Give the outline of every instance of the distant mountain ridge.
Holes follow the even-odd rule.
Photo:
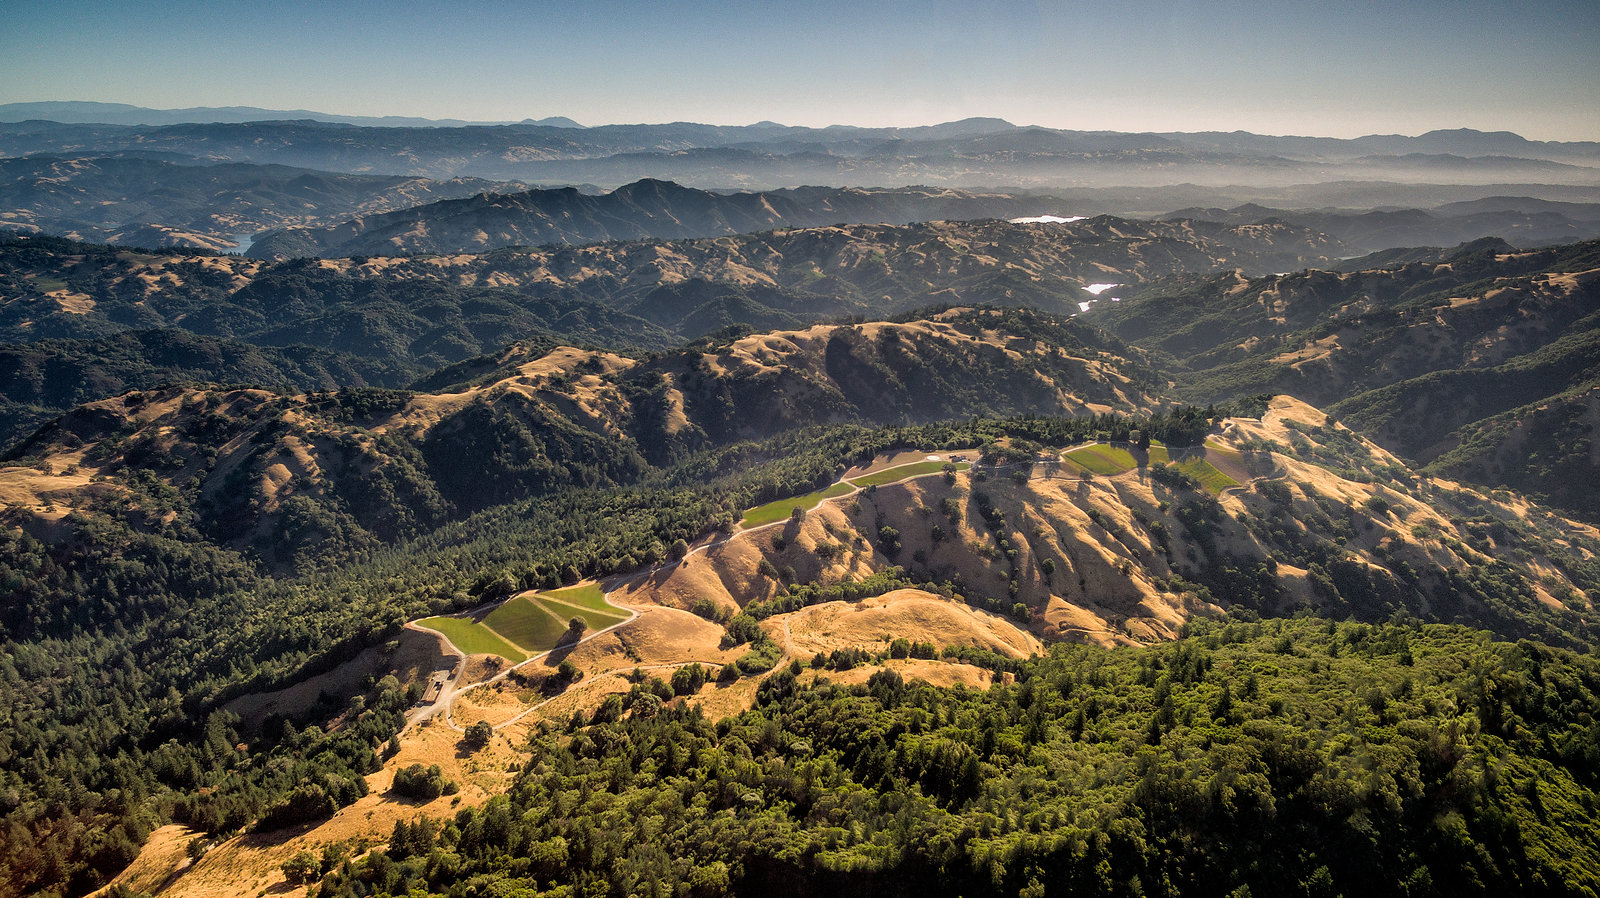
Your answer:
[[[675,239],[733,235],[789,227],[811,227],[832,224],[905,224],[914,221],[1020,217],[1056,210],[1055,199],[923,188],[890,190],[810,188],[764,192],[720,194],[646,178],[601,195],[586,195],[572,188],[530,191],[505,195],[482,194],[356,218],[333,227],[280,229],[259,235],[248,256],[281,259],[305,256],[391,255],[424,252],[477,252],[509,246],[566,245],[637,239]]]
[[[696,126],[747,133],[810,132],[833,135],[894,133],[915,139],[943,139],[1015,131],[1080,135],[1139,137],[1188,146],[1226,148],[1283,154],[1291,157],[1423,153],[1550,158],[1546,153],[1573,150],[1588,153],[1600,151],[1600,141],[1565,142],[1532,140],[1510,131],[1485,132],[1469,128],[1431,130],[1420,135],[1374,134],[1351,138],[1256,134],[1248,131],[1156,132],[1069,131],[1016,124],[996,117],[972,117],[952,122],[902,128],[837,125],[815,128],[764,121],[745,126]],[[61,123],[148,126],[180,124],[232,124],[252,122],[301,120],[375,127],[431,127],[448,128],[515,125],[593,130],[678,127],[689,123],[605,125],[590,129],[565,116],[498,120],[437,119],[420,116],[347,115],[300,109],[285,110],[246,106],[157,109],[127,104],[84,101],[43,101],[0,104],[0,122],[48,121]]]
[[[0,160],[0,229],[63,236],[73,240],[145,247],[191,247],[226,252],[270,229],[281,230],[266,244],[276,256],[478,251],[492,246],[711,235],[784,226],[1021,217],[1035,214],[1206,219],[1238,226],[1276,219],[1325,232],[1357,251],[1369,252],[1405,246],[1446,246],[1494,235],[1524,247],[1600,237],[1600,189],[1517,184],[1443,188],[1376,183],[1312,185],[1284,190],[1180,186],[1150,191],[1130,188],[1033,191],[928,187],[886,188],[786,188],[767,191],[708,191],[646,178],[655,192],[657,199],[601,214],[613,200],[591,183],[564,192],[549,186],[529,194],[527,182],[341,173],[271,164],[208,163],[178,154],[130,151],[113,155],[41,154]],[[1349,209],[1383,201],[1383,209]]]
[[[260,121],[306,120],[367,126],[452,127],[519,123],[511,121],[474,121],[458,119],[433,119],[415,116],[375,116],[343,115],[304,110],[277,110],[251,106],[193,107],[178,109],[155,109],[126,104],[82,101],[48,101],[0,104],[0,122],[43,120],[70,123],[137,125],[164,125],[188,123],[232,123]],[[554,127],[583,128],[580,124],[565,116],[552,116],[536,120],[523,118],[520,123]]]
[[[1281,221],[1326,233],[1356,250],[1377,251],[1405,247],[1456,246],[1491,234],[1521,247],[1579,241],[1600,236],[1600,203],[1556,203],[1525,197],[1487,197],[1480,200],[1448,204],[1432,209],[1408,208],[1355,211],[1338,209],[1277,209],[1251,203],[1228,209],[1191,207],[1171,212],[1166,219],[1201,219],[1238,226],[1268,221]]]
[[[260,235],[248,254],[258,258],[480,252],[509,246],[570,245],[632,239],[676,239],[730,235],[788,227],[814,227],[832,224],[905,224],[917,221],[1026,217],[1074,208],[1072,201],[1050,195],[961,191],[935,188],[871,189],[814,187],[760,192],[716,193],[646,178],[606,194],[590,195],[572,189],[534,190],[508,195],[483,194],[357,217],[335,226],[281,229]],[[1216,221],[1233,227],[1279,222],[1325,234],[1352,250],[1368,252],[1415,246],[1450,246],[1493,234],[1521,247],[1600,238],[1600,204],[1550,203],[1529,198],[1504,197],[1457,204],[1448,209],[1342,210],[1287,210],[1247,204],[1231,209],[1197,207],[1178,210],[1161,219]]]
[[[0,154],[166,152],[215,161],[274,163],[327,170],[444,178],[462,176],[615,186],[649,176],[707,187],[771,188],[811,183],[901,186],[919,183],[974,187],[1004,184],[1031,186],[1292,183],[1364,179],[1458,179],[1463,183],[1496,183],[1534,178],[1572,184],[1600,184],[1600,142],[1542,142],[1502,132],[1438,131],[1415,137],[1388,135],[1352,139],[1278,137],[1248,134],[1164,134],[1052,129],[981,118],[910,128],[800,127],[769,123],[727,126],[683,122],[574,127],[570,120],[486,124],[360,120],[356,123],[289,111],[290,119],[259,119],[267,110],[180,114],[176,118],[229,118],[228,122],[98,123],[83,119],[139,120],[142,114],[114,108],[96,115],[76,107],[56,111],[37,105],[10,114],[30,118],[0,125]],[[50,114],[72,120],[64,123],[33,117]]]
[[[523,189],[526,184],[472,179],[435,180],[402,176],[334,173],[275,165],[204,164],[132,154],[106,157],[40,155],[0,160],[0,229],[57,235],[79,240],[138,246],[186,246],[222,251],[233,250],[239,237],[275,227],[329,223],[351,215],[393,210],[476,193]]]

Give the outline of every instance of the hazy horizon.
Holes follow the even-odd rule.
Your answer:
[[[237,106],[318,111],[338,115],[505,121],[565,116],[587,125],[684,121],[745,124],[915,126],[982,116],[1059,129],[1132,132],[1213,131],[1342,138],[1460,128],[1514,132],[1536,140],[1600,140],[1600,4],[1554,0],[1511,6],[1483,2],[1340,5],[1233,3],[1118,4],[1009,2],[986,5],[979,14],[963,3],[824,3],[804,8],[741,4],[598,1],[583,5],[480,3],[446,14],[420,3],[217,5],[186,0],[131,6],[95,0],[68,6],[24,0],[6,4],[8,26],[0,34],[0,103],[84,100],[165,109]]]
[[[367,113],[333,109],[267,107],[248,103],[175,107],[151,107],[93,99],[76,98],[72,99],[51,98],[43,100],[6,100],[0,104],[51,103],[86,103],[125,106],[129,108],[171,113],[198,110],[254,109],[271,112],[304,113],[344,118],[365,118],[414,119],[432,122],[460,122],[465,126],[489,126],[530,123],[546,119],[566,118],[585,128],[696,124],[717,127],[754,127],[762,124],[823,130],[832,127],[873,129],[932,127],[974,119],[1004,119],[1000,116],[966,116],[960,119],[931,120],[892,125],[862,122],[830,122],[822,125],[796,123],[766,119],[747,121],[711,121],[676,118],[650,121],[586,121],[557,112],[518,119],[461,119],[457,116],[432,116],[401,112]],[[1176,129],[1133,131],[1105,128],[1069,128],[1005,119],[1013,127],[1070,131],[1118,133],[1181,133],[1202,134],[1248,133],[1270,138],[1355,139],[1370,137],[1418,137],[1430,132],[1464,130],[1485,133],[1513,133],[1530,140],[1546,140],[1509,129],[1472,128],[1467,126],[1433,128],[1408,132],[1370,132],[1342,135],[1315,133],[1263,132],[1240,128],[1200,128],[1183,131]],[[1595,138],[1547,139],[1556,142],[1597,142],[1600,137]]]

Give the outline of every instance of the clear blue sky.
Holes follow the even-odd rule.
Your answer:
[[[1053,127],[1118,130],[1227,130],[1341,136],[1464,127],[1511,130],[1539,139],[1600,139],[1600,0],[1321,2],[886,2],[822,0],[806,3],[573,0],[569,2],[262,2],[99,2],[0,0],[0,101],[95,100],[161,108],[234,105],[490,120],[566,115],[586,124],[685,120],[736,124],[768,119],[790,124],[914,125],[985,115]]]

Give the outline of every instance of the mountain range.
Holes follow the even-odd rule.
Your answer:
[[[0,107],[0,179],[0,869],[0,897],[499,895],[1142,894],[1595,895],[1600,873],[1600,146],[1464,131],[1340,140],[1233,134],[1126,134],[1019,127],[993,118],[902,128],[368,121],[249,108],[154,111],[103,103]]]
[[[267,262],[227,255],[127,251],[40,237],[0,240],[0,293],[11,299],[0,311],[0,341],[11,344],[8,401],[13,437],[48,411],[113,386],[150,386],[204,367],[204,359],[235,359],[216,373],[258,371],[261,384],[323,386],[328,370],[346,371],[346,385],[401,387],[441,366],[465,361],[536,334],[614,349],[657,350],[730,326],[785,327],[847,317],[877,318],[939,303],[1024,305],[1069,315],[1093,295],[1082,288],[1105,277],[1129,284],[1189,271],[1239,267],[1263,272],[1337,256],[1324,238],[1286,225],[1233,228],[1201,222],[1138,222],[1105,217],[1064,225],[1013,224],[996,220],[814,228],[688,241],[639,241],[593,246],[436,257]],[[182,332],[174,339],[157,336],[163,328]]]
[[[1130,188],[1058,191],[803,187],[763,191],[705,191],[650,178],[607,192],[591,185],[541,190],[516,182],[331,173],[270,164],[195,164],[193,160],[124,154],[117,156],[31,156],[0,160],[0,229],[146,247],[185,246],[274,257],[474,252],[503,246],[711,236],[781,227],[1039,216],[1077,217],[1101,214],[1198,219],[1241,225],[1277,220],[1320,231],[1342,242],[1353,254],[1403,246],[1449,245],[1494,235],[1522,246],[1586,239],[1600,232],[1600,192],[1523,183],[1479,188],[1336,184],[1291,189],[1170,187],[1151,192]],[[1163,214],[1162,203],[1234,201],[1242,195],[1253,201],[1228,207],[1189,206]],[[1386,200],[1384,208],[1362,209],[1360,205]]]
[[[1532,142],[1513,134],[1461,131],[1341,140],[1209,134],[1134,134],[1023,127],[989,118],[918,128],[788,127],[778,125],[724,126],[683,123],[572,128],[563,125],[367,126],[308,120],[125,125],[32,120],[0,124],[0,153],[4,155],[162,153],[204,160],[286,165],[324,170],[446,179],[457,177],[613,186],[649,177],[706,187],[758,189],[806,184],[991,186],[1001,184],[1035,187],[1172,184],[1186,181],[1215,186],[1244,183],[1273,185],[1350,180],[1482,184],[1528,181],[1594,186],[1600,163],[1600,142]]]
[[[488,122],[453,119],[435,119],[413,116],[349,116],[302,110],[277,110],[248,106],[214,107],[196,107],[160,110],[126,104],[78,101],[0,103],[0,122],[18,122],[40,120],[68,123],[96,123],[130,125],[164,125],[188,123],[231,123],[261,121],[304,120],[367,126],[454,127],[486,125],[524,124],[551,127],[582,128],[579,124],[566,117],[554,116],[533,120]]]

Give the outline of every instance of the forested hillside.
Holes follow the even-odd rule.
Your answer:
[[[700,894],[1049,894],[1064,889],[1104,895],[1375,894],[1588,894],[1600,887],[1600,824],[1595,803],[1600,672],[1593,658],[1525,643],[1496,643],[1470,630],[1400,623],[1375,626],[1303,620],[1195,625],[1177,642],[1137,649],[1056,648],[1046,656],[1007,666],[1016,682],[984,691],[939,689],[881,669],[862,686],[837,685],[798,662],[764,682],[753,710],[718,722],[679,707],[648,714],[638,699],[625,720],[577,719],[538,736],[514,788],[481,808],[395,827],[385,848],[334,869],[322,895],[402,894],[415,889],[452,894],[461,887],[624,896],[654,890]]]

